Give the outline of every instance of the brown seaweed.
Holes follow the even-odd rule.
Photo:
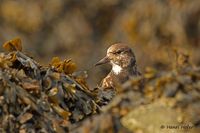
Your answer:
[[[0,60],[0,105],[0,119],[2,122],[0,125],[0,131],[3,132],[68,132],[68,126],[72,123],[80,121],[88,116],[96,113],[98,109],[93,96],[85,86],[76,80],[76,77],[71,75],[75,69],[75,64],[70,61],[72,60],[67,60],[56,62],[54,57],[54,60],[48,67],[42,66],[37,62],[33,59],[22,52],[21,44],[21,40],[15,39],[4,44],[4,48],[9,52],[7,53],[1,53]]]

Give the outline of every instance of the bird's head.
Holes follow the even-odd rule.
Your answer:
[[[98,62],[97,61],[96,66],[98,65],[107,64],[105,63],[109,63],[113,66],[111,67],[119,67],[123,69],[124,68],[126,68],[134,66],[136,62],[134,53],[133,52],[130,47],[129,47],[126,45],[122,43],[117,43],[112,45],[108,48],[107,53],[107,55],[102,59]]]

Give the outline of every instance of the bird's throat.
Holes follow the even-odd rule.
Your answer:
[[[122,69],[122,67],[118,65],[113,63],[112,66],[112,70],[115,75],[117,75],[121,73]]]

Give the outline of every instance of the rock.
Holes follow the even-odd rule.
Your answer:
[[[125,116],[121,119],[121,121],[124,126],[132,131],[137,133],[138,132],[147,133],[145,132],[152,133],[169,132],[174,131],[178,133],[179,131],[171,129],[167,129],[167,126],[171,126],[169,125],[176,126],[180,124],[179,122],[178,124],[177,118],[180,114],[176,110],[169,107],[162,105],[159,101],[148,105],[142,106],[131,111]]]

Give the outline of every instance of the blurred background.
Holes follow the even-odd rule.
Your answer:
[[[94,87],[108,72],[111,66],[107,65],[95,68],[93,65],[106,54],[106,49],[112,44],[118,42],[123,42],[128,44],[132,47],[137,59],[139,69],[142,73],[147,66],[151,66],[157,69],[170,69],[175,59],[174,48],[182,49],[190,55],[191,61],[200,66],[200,0],[44,0],[40,1],[30,0],[29,1],[23,0],[0,0],[0,42],[1,44],[15,37],[21,37],[24,51],[35,58],[37,61],[47,65],[51,61],[52,57],[57,56],[63,59],[67,58],[67,59],[71,58],[78,66],[78,71],[88,70],[88,83],[90,87]]]

